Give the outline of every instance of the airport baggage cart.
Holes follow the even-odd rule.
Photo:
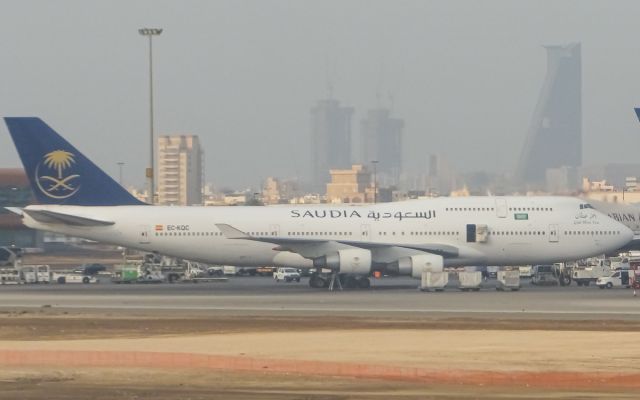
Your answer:
[[[442,271],[436,272],[426,271],[422,273],[422,278],[420,290],[425,291],[443,291],[448,282],[449,277],[447,272]]]
[[[517,291],[520,289],[520,270],[506,270],[504,271],[499,271],[497,276],[498,282],[496,289],[500,291],[506,290]]]
[[[134,265],[125,264],[125,265],[115,265],[115,271],[112,277],[112,283],[134,283],[138,281],[139,275],[139,270],[138,266]]]
[[[15,284],[19,284],[23,283],[20,275],[20,271],[16,268],[0,268],[0,285]]]
[[[482,272],[478,271],[470,272],[472,271],[462,271],[458,273],[460,285],[459,283],[459,289],[465,291],[473,290],[474,291],[479,291],[482,281]]]

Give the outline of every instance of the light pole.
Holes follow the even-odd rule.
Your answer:
[[[152,59],[153,61],[152,52],[152,39],[153,37],[161,34],[163,30],[156,28],[142,28],[138,30],[140,35],[148,37],[149,41],[149,96],[150,118],[150,161],[149,166],[146,171],[146,176],[149,181],[149,200],[150,204],[155,204],[154,162],[154,129],[153,106],[153,74]]]
[[[377,165],[378,161],[376,160],[371,161],[371,162],[373,165],[373,179],[374,199],[374,204],[378,203],[377,202],[377,178],[376,174],[377,170]]]
[[[122,187],[123,185],[123,167],[125,163],[123,162],[117,162],[117,164],[119,168],[119,183]]]

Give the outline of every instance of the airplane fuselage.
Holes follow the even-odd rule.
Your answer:
[[[445,266],[484,265],[513,265],[547,263],[579,259],[609,252],[624,245],[631,240],[632,234],[627,228],[591,208],[582,208],[583,200],[559,197],[468,197],[464,198],[439,198],[382,204],[244,207],[117,206],[104,207],[43,205],[30,206],[26,209],[51,210],[60,213],[114,222],[107,226],[78,226],[39,222],[25,214],[24,221],[30,227],[202,262],[242,266],[273,265],[311,267],[313,261],[274,243],[283,240],[317,243],[337,243],[359,247],[365,244],[371,249],[374,262],[384,264],[400,257],[424,252],[443,253]],[[229,238],[218,228],[218,224],[227,224],[249,235],[249,239]]]

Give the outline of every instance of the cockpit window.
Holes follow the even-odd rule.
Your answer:
[[[583,203],[585,204],[580,204],[580,209],[594,209],[592,205],[587,203]]]

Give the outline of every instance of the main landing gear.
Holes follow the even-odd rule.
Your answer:
[[[366,276],[358,276],[346,274],[341,274],[333,272],[335,273],[325,274],[314,273],[310,275],[309,284],[311,288],[328,288],[330,291],[348,289],[367,289],[371,287],[371,280]]]

